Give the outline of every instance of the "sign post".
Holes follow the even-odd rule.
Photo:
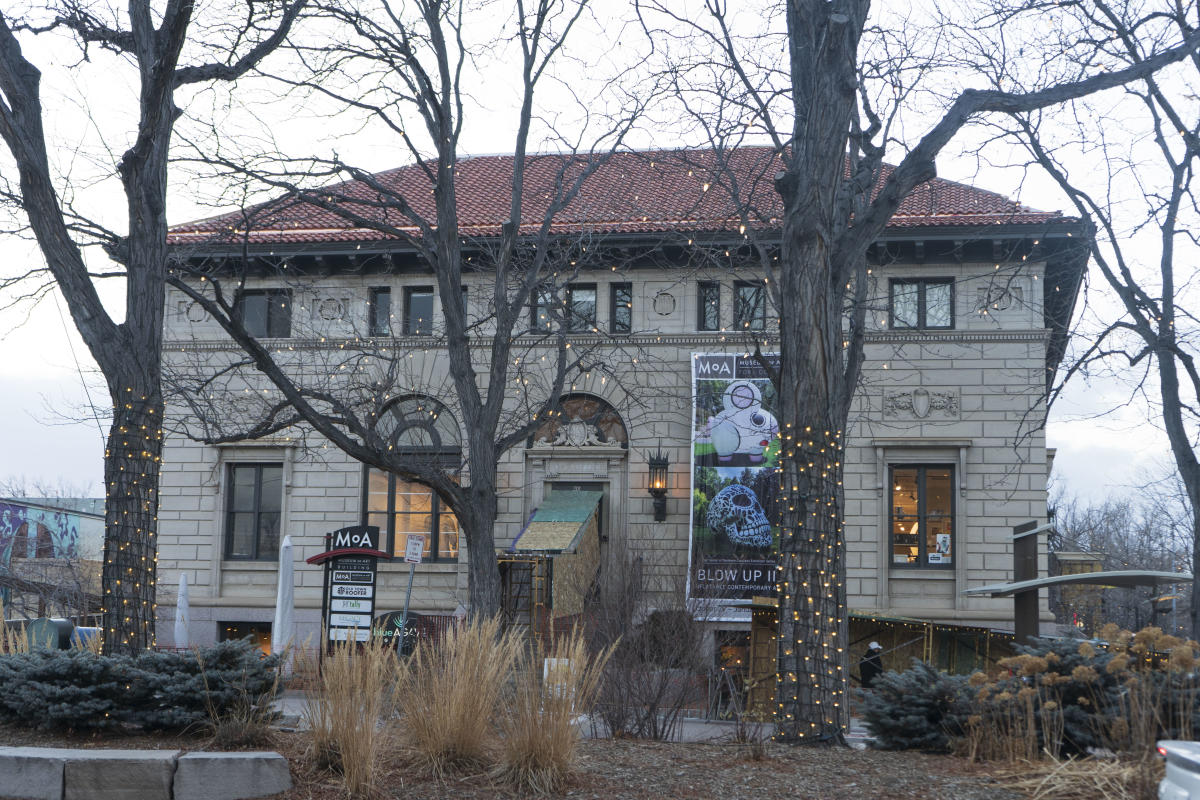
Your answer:
[[[408,619],[411,596],[416,565],[421,563],[425,539],[424,534],[408,534],[405,555],[405,562],[410,564],[410,571],[403,612],[401,628],[405,627]]]
[[[380,535],[378,526],[357,525],[340,529],[325,535],[327,551],[307,559],[307,563],[324,565],[324,590],[322,601],[322,615],[327,641],[321,650],[322,654],[330,642],[347,641],[366,642],[370,639],[375,600],[377,563],[379,559],[390,560],[390,556],[379,549]]]

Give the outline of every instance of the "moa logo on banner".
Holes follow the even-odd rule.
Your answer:
[[[731,379],[735,378],[736,356],[732,355],[696,355],[695,360],[696,378],[725,379]]]

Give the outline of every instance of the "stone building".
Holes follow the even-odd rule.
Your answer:
[[[848,594],[851,608],[862,613],[985,627],[1012,627],[1010,601],[964,597],[961,590],[1010,578],[1012,526],[1045,517],[1050,456],[1045,446],[1046,392],[1065,348],[1066,330],[1086,263],[1085,230],[1079,221],[1029,209],[994,193],[936,178],[914,190],[872,251],[865,366],[847,438],[845,489]],[[566,340],[606,365],[572,377],[559,406],[564,413],[501,456],[496,548],[509,549],[551,491],[581,490],[602,496],[595,517],[603,564],[613,569],[616,552],[638,552],[697,592],[712,575],[696,531],[716,542],[724,522],[710,523],[718,489],[753,480],[752,469],[771,465],[773,432],[745,453],[722,443],[719,393],[730,383],[702,386],[694,367],[710,356],[742,356],[776,347],[775,309],[747,244],[771,240],[774,195],[768,179],[752,196],[755,222],[750,233],[719,187],[711,152],[618,154],[597,171],[555,223],[555,231],[598,257],[562,269],[546,298],[531,298],[528,337],[545,331],[548,306],[565,307]],[[159,529],[159,579],[170,585],[186,570],[191,588],[192,642],[264,632],[273,616],[279,538],[288,533],[296,547],[299,638],[317,635],[323,572],[303,561],[323,550],[326,532],[361,523],[380,525],[384,548],[403,554],[406,532],[426,534],[425,559],[415,572],[414,612],[451,615],[466,603],[466,551],[453,514],[429,489],[368,468],[298,427],[247,441],[205,446],[171,431],[197,413],[195,403],[174,402],[164,452]],[[235,301],[252,332],[295,371],[329,372],[349,348],[388,352],[413,388],[396,414],[418,420],[410,444],[458,460],[472,439],[455,414],[440,326],[441,291],[403,237],[360,228],[309,202],[283,200],[241,213],[179,226],[171,233],[175,257],[244,277]],[[480,262],[506,218],[511,157],[480,157],[456,165],[463,233]],[[230,362],[238,349],[202,309],[176,290],[167,299],[165,358],[170,372],[196,375]],[[465,273],[462,297],[482,344],[490,330],[487,309],[495,285],[485,266]],[[400,608],[408,578],[404,563],[381,563],[376,613]],[[420,169],[410,166],[375,176],[419,201],[430,192]],[[531,169],[526,189],[532,205],[554,170]],[[650,455],[666,457],[665,493],[651,485]],[[762,168],[772,156],[750,149],[739,169]],[[722,547],[751,564],[730,528]],[[746,620],[735,604],[724,618],[734,628]],[[250,381],[240,391],[252,401],[263,388]],[[770,591],[762,578],[738,597]],[[716,390],[700,411],[695,398]]]

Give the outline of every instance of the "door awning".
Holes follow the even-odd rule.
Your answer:
[[[511,553],[538,554],[567,554],[576,552],[590,523],[598,512],[603,493],[594,491],[582,491],[568,490],[551,492],[531,515],[529,520],[507,551]]]

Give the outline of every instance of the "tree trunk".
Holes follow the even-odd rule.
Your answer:
[[[782,460],[782,530],[779,567],[780,599],[778,638],[777,710],[778,740],[786,742],[843,744],[846,720],[847,626],[845,615],[844,552],[841,519],[841,438],[835,431],[813,429],[793,437],[785,436],[785,454]]]
[[[476,484],[472,475],[470,514],[460,520],[467,540],[468,574],[468,610],[471,617],[485,619],[497,615],[501,609],[501,591],[499,569],[495,553],[494,529],[497,513],[497,504],[494,480],[490,482],[493,488]]]
[[[784,222],[779,280],[784,294],[806,313],[780,315],[780,368],[777,387],[783,424],[783,444],[781,461],[778,648],[776,721],[779,740],[794,743],[845,744],[848,629],[845,604],[842,475],[842,443],[849,396],[842,349],[842,291],[833,273],[820,214],[796,214]]]
[[[155,632],[156,533],[158,504],[157,488],[161,463],[163,402],[158,390],[144,395],[132,386],[113,390],[114,419],[110,429],[105,456],[106,528],[104,560],[102,568],[103,604],[102,647],[105,654],[123,653],[133,654],[153,647]]]

